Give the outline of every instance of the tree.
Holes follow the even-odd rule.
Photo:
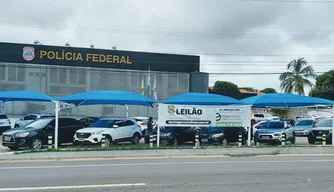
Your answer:
[[[261,92],[268,94],[273,93],[277,93],[275,89],[271,88],[266,88],[260,91]]]
[[[331,70],[321,75],[316,78],[316,86],[317,88],[331,86],[329,85],[334,85],[334,70]]]
[[[239,89],[237,85],[231,82],[223,81],[216,81],[212,90],[212,91],[216,93],[225,92],[239,92]]]
[[[310,86],[311,88],[315,85],[307,78],[313,78],[313,79],[317,77],[313,70],[312,66],[308,66],[308,63],[303,57],[296,60],[291,61],[288,65],[287,63],[287,69],[288,71],[281,74],[279,78],[281,82],[280,88],[286,93],[291,93],[293,92],[301,95],[305,95],[304,88],[306,86]]]
[[[258,90],[252,87],[241,87],[238,89],[244,89],[250,92],[258,92]]]
[[[316,95],[320,96],[322,95],[318,93],[321,92],[326,91],[329,87],[330,86],[334,86],[334,70],[331,70],[323,74],[318,76],[316,79],[316,84],[314,88],[310,90],[309,96],[313,96]]]

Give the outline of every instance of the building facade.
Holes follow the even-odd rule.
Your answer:
[[[180,55],[138,52],[84,48],[24,44],[4,43],[0,43],[0,91],[15,90],[25,90],[41,92],[56,97],[60,97],[71,94],[95,90],[126,90],[146,95],[153,98],[153,86],[156,82],[158,101],[161,101],[172,96],[189,91],[190,83],[190,73],[199,71],[200,64],[200,60],[199,56]],[[121,106],[112,106],[82,106],[74,108],[68,111],[63,111],[62,115],[69,114],[76,117],[87,116],[123,116],[127,113],[125,107]],[[36,112],[54,112],[54,106],[52,103],[20,102],[9,102],[5,104],[6,114],[19,116],[27,113]],[[131,106],[129,112],[130,116],[157,116],[156,109],[137,106]]]

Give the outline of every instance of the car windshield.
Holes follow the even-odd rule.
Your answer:
[[[54,119],[39,119],[30,123],[23,127],[25,128],[40,129],[45,127]]]
[[[0,119],[7,119],[7,116],[5,115],[0,115]]]
[[[321,120],[323,121],[319,121],[316,126],[317,127],[332,127],[333,123],[332,125],[332,120]]]
[[[311,120],[303,120],[299,122],[298,122],[296,126],[306,126],[314,124],[313,123],[313,121]]]
[[[110,120],[99,120],[92,124],[91,127],[92,128],[111,128],[113,125],[115,121],[114,119]]]
[[[35,115],[28,115],[24,117],[23,120],[36,120],[37,118],[37,116]]]
[[[275,122],[266,122],[260,127],[263,129],[271,129],[284,128],[284,123],[279,121]]]

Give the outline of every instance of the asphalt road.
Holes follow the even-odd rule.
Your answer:
[[[181,158],[161,159],[145,159],[112,160],[62,161],[16,162],[0,162],[0,191],[46,191],[87,192],[97,191],[101,192],[110,191],[136,191],[147,192],[151,191],[168,192],[187,192],[236,191],[240,192],[247,191],[263,191],[280,192],[284,191],[321,192],[330,192],[334,191],[334,160],[333,156],[315,156],[295,157],[287,156],[285,157],[247,157],[239,158],[217,157]]]

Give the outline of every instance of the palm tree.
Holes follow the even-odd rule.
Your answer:
[[[315,79],[317,76],[314,71],[312,67],[313,66],[308,66],[308,64],[306,60],[302,57],[297,60],[294,60],[287,64],[287,69],[288,71],[281,74],[279,78],[281,82],[280,88],[286,93],[291,93],[293,92],[301,95],[305,95],[304,88],[306,86],[314,87],[313,86],[315,85],[308,79],[311,78]]]

